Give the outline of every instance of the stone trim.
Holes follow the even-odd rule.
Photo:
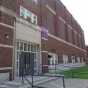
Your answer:
[[[60,16],[59,15],[59,20],[61,20],[65,25],[66,21]]]
[[[13,48],[13,46],[4,44],[0,44],[0,47],[11,48]]]
[[[14,27],[10,25],[0,22],[0,25],[7,27],[11,29],[14,29]]]
[[[56,12],[48,5],[46,5],[46,7],[52,14],[56,15]]]
[[[13,68],[11,67],[1,67],[0,70],[11,70]]]
[[[40,51],[43,53],[48,53],[48,51]]]
[[[41,28],[39,26],[35,25],[33,25],[33,24],[28,22],[28,21],[21,19],[23,18],[17,17],[16,16],[16,21],[20,23],[30,27],[34,29],[35,30],[37,30],[41,32]]]
[[[48,32],[48,36],[49,36],[59,41],[61,41],[61,42],[73,47],[78,49],[86,53],[86,50],[80,48],[75,45],[72,44],[60,38],[53,35],[49,33]]]

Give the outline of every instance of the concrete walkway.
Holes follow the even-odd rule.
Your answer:
[[[80,79],[67,79],[65,80],[66,84],[66,88],[88,88],[88,80]]]
[[[40,88],[44,87],[45,88],[63,88],[63,83],[61,78],[57,79],[58,78],[46,77],[35,77],[34,80],[34,84],[38,86],[40,86]],[[66,88],[88,88],[88,80],[80,79],[65,79],[65,82]],[[31,88],[31,86],[29,86],[29,85],[26,81],[25,84],[24,83],[23,85],[21,80],[15,80],[11,82],[7,81],[7,77],[5,82],[5,78],[2,83],[2,81],[0,81],[0,88]],[[30,76],[28,79],[31,80]],[[2,78],[4,78],[3,76]]]
[[[65,82],[66,88],[88,88],[88,80],[74,79],[65,79]],[[39,86],[42,86],[46,88],[63,88],[62,85],[62,81],[60,80],[53,80],[55,81],[45,83]]]
[[[73,68],[80,67],[86,66],[85,65],[85,63],[79,63],[71,64],[73,63],[69,63],[67,64],[62,64],[56,65],[56,70],[69,70]],[[49,66],[49,69],[52,70],[50,71],[55,70],[55,65],[51,66],[53,65]]]

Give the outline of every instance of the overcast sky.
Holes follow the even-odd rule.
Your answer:
[[[88,0],[61,0],[70,12],[75,18],[81,26],[83,28],[85,35],[85,41],[88,46]]]

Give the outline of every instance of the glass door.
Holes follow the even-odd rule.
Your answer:
[[[19,60],[19,76],[25,75],[24,76],[35,74],[34,73],[34,54],[29,52],[22,52],[20,57]]]
[[[17,51],[16,58],[16,75],[19,76],[23,74],[23,72],[26,76],[27,75],[31,74],[33,70],[35,71],[33,72],[37,74],[40,68],[39,65],[40,67],[39,63],[40,65],[40,48],[39,44],[37,44],[25,41],[19,40],[17,40],[17,45],[16,49],[17,47],[16,53]],[[24,72],[23,70],[24,68]]]

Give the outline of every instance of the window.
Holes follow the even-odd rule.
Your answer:
[[[28,51],[30,51],[30,42],[28,45]]]
[[[36,51],[39,52],[40,50],[40,48],[38,44],[36,47]]]
[[[21,58],[20,57],[23,52],[24,54],[26,59],[25,60],[26,65],[25,63],[25,65],[27,69],[26,70],[30,68],[31,68],[31,64],[27,64],[29,63],[33,63],[29,61],[31,61],[31,59],[34,59],[34,68],[35,72],[38,72],[38,62],[39,64],[38,60],[40,60],[40,45],[35,43],[31,43],[26,41],[21,40],[17,40],[16,44],[17,42],[16,46],[17,44],[17,57],[16,61],[17,69],[17,75],[21,74],[20,73],[20,66],[21,60],[20,62]],[[29,59],[28,60],[28,58],[29,58]]]
[[[17,42],[17,50],[19,50],[19,42]]]
[[[60,38],[65,40],[65,30],[66,32],[65,28],[66,30],[65,26],[66,28],[64,21],[65,20],[61,17],[59,17],[58,24],[58,35]]]
[[[36,52],[36,45],[35,44],[31,44],[31,50],[32,52]]]
[[[32,16],[32,13],[25,8],[21,6],[20,7],[20,17],[21,15],[24,19],[28,19],[27,18]]]
[[[58,64],[62,64],[63,63],[63,59],[62,55],[59,55],[58,58]]]
[[[68,63],[72,63],[72,61],[71,56],[68,56]]]
[[[68,28],[66,23],[65,25],[65,38],[67,42],[68,40]]]
[[[77,57],[75,55],[75,63],[78,63]]]
[[[24,51],[27,51],[27,43],[24,43]]]
[[[25,41],[20,41],[18,40],[16,44],[17,46],[17,50],[20,51],[30,52],[35,53],[39,53],[40,51],[40,45],[38,44],[32,43]]]
[[[20,49],[22,52],[23,48],[23,42],[20,42]]]
[[[72,41],[74,45],[75,43],[75,37],[74,39],[75,34],[74,36],[74,31],[72,29]]]
[[[31,19],[33,20],[31,20],[33,24],[37,24],[37,16],[33,14],[32,13],[32,18]]]
[[[25,19],[29,22],[34,23],[32,24],[37,24],[37,15],[36,15],[30,11],[25,8],[21,6],[20,7],[20,16]]]
[[[25,19],[25,7],[24,9],[21,5],[20,8],[20,16],[24,17]]]

